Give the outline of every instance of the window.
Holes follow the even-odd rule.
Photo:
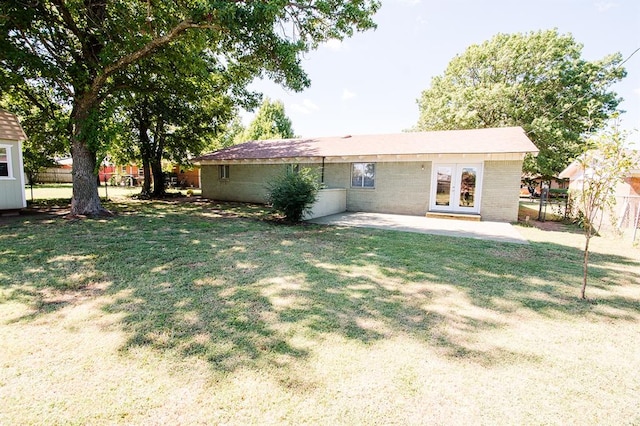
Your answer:
[[[6,146],[0,146],[0,178],[5,177],[12,178],[12,173],[10,161],[10,147]]]
[[[123,174],[127,174],[127,166],[121,166],[121,173]]]
[[[228,165],[219,165],[219,178],[222,179],[229,179],[230,175],[230,166]]]
[[[351,187],[369,188],[375,188],[375,163],[353,163],[351,176],[352,180]]]
[[[144,170],[143,168],[139,168],[138,171],[138,176],[140,177],[144,177]]]

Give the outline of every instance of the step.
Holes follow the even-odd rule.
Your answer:
[[[427,218],[450,219],[458,220],[477,221],[481,221],[481,215],[479,214],[460,213],[454,212],[427,212],[426,215]]]

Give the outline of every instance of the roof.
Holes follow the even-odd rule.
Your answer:
[[[574,180],[582,174],[583,168],[579,161],[579,157],[572,162],[559,174],[559,178]],[[627,150],[627,153],[633,157],[637,158],[639,163],[636,164],[640,166],[640,150]],[[629,171],[629,176],[640,176],[640,168],[635,167]]]
[[[250,141],[198,157],[193,160],[197,163],[221,160],[247,160],[295,158],[308,158],[383,155],[450,154],[534,153],[539,151],[526,135],[522,127],[508,127],[465,130],[457,130],[422,132],[410,132],[395,134],[371,135],[360,135],[337,137],[325,137],[305,139],[290,139]]]
[[[25,134],[16,116],[4,110],[0,109],[0,140],[22,141],[27,139]]]

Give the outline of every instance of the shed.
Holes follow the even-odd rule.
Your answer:
[[[0,110],[0,211],[5,210],[16,210],[26,207],[23,155],[22,154],[22,142],[26,140],[26,136],[16,116],[4,110]]]

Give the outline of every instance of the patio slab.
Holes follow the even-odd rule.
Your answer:
[[[358,227],[371,228],[449,236],[489,240],[521,244],[528,244],[527,240],[509,223],[484,221],[469,221],[449,219],[428,218],[421,216],[415,216],[358,212],[346,212],[317,218],[307,221],[316,224]]]

